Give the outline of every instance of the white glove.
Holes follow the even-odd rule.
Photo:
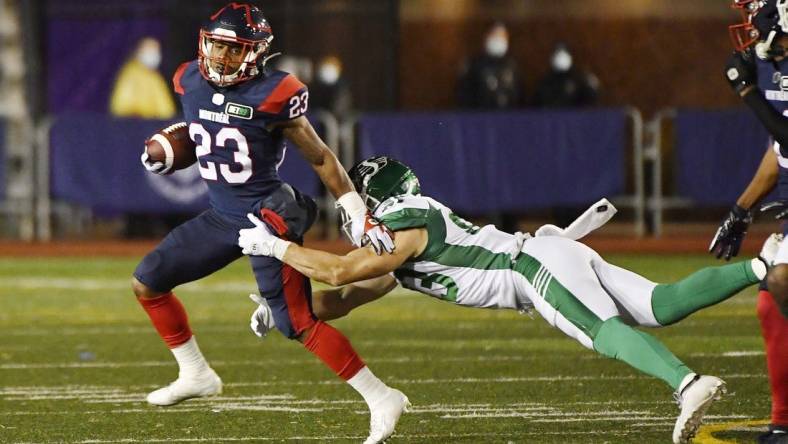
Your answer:
[[[164,162],[155,161],[151,161],[147,151],[144,151],[141,156],[140,160],[146,170],[152,173],[160,175],[165,175],[171,169],[172,165],[167,166]]]
[[[250,321],[250,327],[254,334],[262,339],[265,337],[268,332],[276,327],[272,311],[265,298],[262,297],[256,294],[250,294],[249,296],[251,300],[259,305],[252,315]]]
[[[351,230],[353,244],[357,246],[362,246],[371,245],[377,255],[381,255],[383,251],[390,253],[394,252],[395,247],[393,239],[394,235],[387,227],[376,219],[368,212],[363,215],[351,219]]]
[[[249,212],[246,217],[256,226],[254,228],[240,229],[239,232],[238,244],[242,249],[242,253],[246,255],[263,256],[275,257],[281,261],[284,256],[285,252],[291,243],[283,240],[273,235],[264,222]]]
[[[368,210],[360,196],[357,192],[351,191],[338,198],[337,203],[342,209],[344,213],[350,220],[350,239],[353,244],[358,247],[362,247],[370,244],[379,256],[384,250],[388,253],[393,252],[395,248],[393,240],[394,234],[384,225],[374,218]]]

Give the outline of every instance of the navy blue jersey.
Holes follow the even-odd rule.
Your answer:
[[[788,116],[788,58],[780,62],[764,61],[758,59],[757,67],[758,71],[758,85],[771,105],[779,112]],[[778,183],[778,191],[780,198],[788,199],[788,159],[782,156],[780,152],[778,143],[774,141],[774,148],[780,167]]]
[[[174,90],[180,97],[191,138],[197,144],[196,151],[201,176],[208,183],[210,203],[219,213],[234,217],[242,217],[258,208],[263,198],[280,188],[282,183],[276,170],[283,157],[285,144],[281,129],[267,130],[272,123],[298,118],[307,111],[308,89],[293,75],[280,71],[270,71],[258,77],[230,87],[220,88],[209,83],[200,73],[197,60],[181,64],[173,77]]]

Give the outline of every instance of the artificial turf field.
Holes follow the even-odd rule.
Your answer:
[[[302,348],[274,333],[262,342],[248,330],[248,317],[255,307],[246,295],[256,289],[248,264],[243,259],[207,279],[175,289],[187,309],[201,348],[225,383],[221,397],[188,401],[170,408],[149,407],[144,401],[145,393],[176,378],[175,363],[132,295],[127,283],[138,258],[0,258],[0,443],[275,442],[361,442],[368,432],[367,408],[360,397]],[[406,393],[413,404],[412,412],[403,416],[390,443],[668,443],[677,411],[669,388],[659,380],[643,376],[622,363],[597,356],[549,326],[535,314],[535,319],[514,312],[461,308],[411,292],[398,291],[333,323],[345,333],[377,376]],[[770,410],[762,341],[755,313],[755,287],[723,303],[692,316],[675,326],[652,331],[694,370],[719,376],[727,381],[729,394],[713,406],[697,443],[753,442]],[[658,256],[606,255],[608,260],[661,282],[677,279],[696,269],[715,264],[709,256]]]

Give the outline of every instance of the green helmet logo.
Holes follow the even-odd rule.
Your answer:
[[[411,169],[402,163],[392,158],[384,156],[377,156],[363,160],[350,169],[349,176],[358,192],[364,200],[369,210],[373,212],[380,203],[391,197],[408,194],[413,195],[420,195],[420,184],[418,179]]]

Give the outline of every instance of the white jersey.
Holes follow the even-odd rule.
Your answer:
[[[521,251],[516,236],[498,230],[492,225],[478,227],[460,218],[444,205],[428,197],[407,195],[385,200],[375,211],[375,216],[394,231],[412,228],[425,228],[428,233],[428,243],[421,255],[406,262],[393,273],[403,287],[466,306],[490,308],[521,308],[522,304],[517,302],[517,291],[512,274],[513,258]]]

